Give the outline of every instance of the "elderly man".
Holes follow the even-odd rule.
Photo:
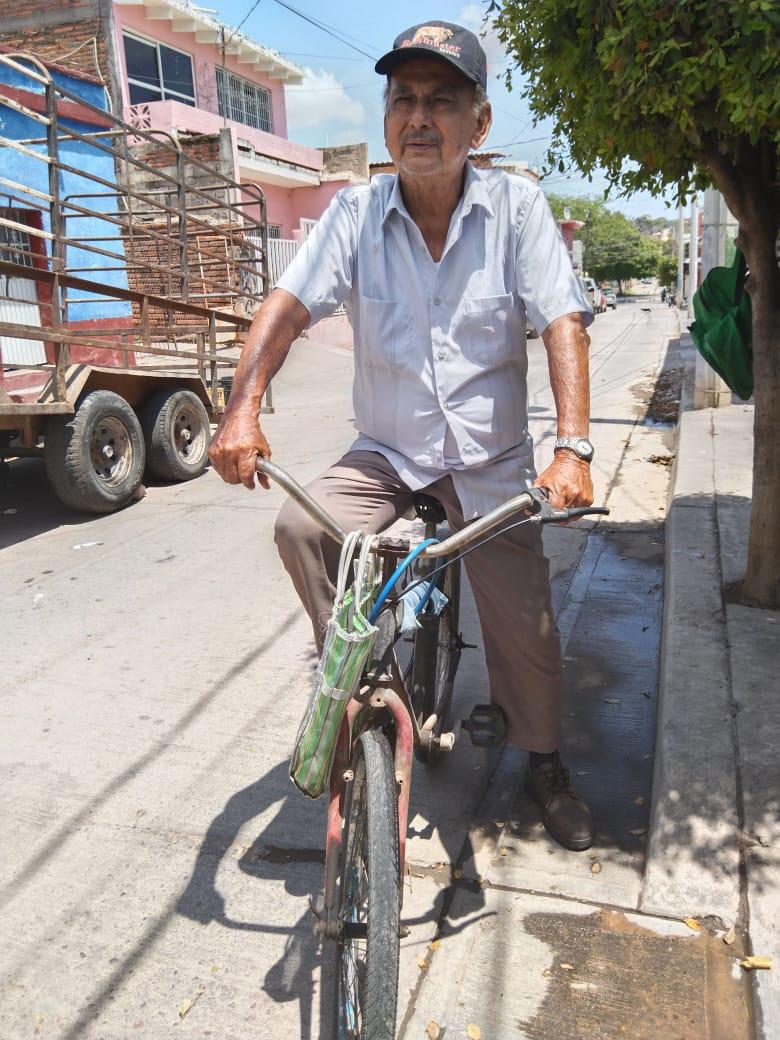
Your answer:
[[[209,453],[215,467],[226,482],[254,487],[256,456],[270,457],[270,448],[257,423],[262,396],[299,333],[346,302],[353,326],[355,354],[354,406],[358,436],[347,454],[308,488],[345,529],[381,531],[406,512],[417,490],[439,499],[454,530],[535,483],[546,488],[558,508],[591,504],[587,325],[593,316],[573,273],[566,249],[542,192],[526,180],[498,170],[476,171],[468,160],[469,151],[483,144],[491,124],[485,55],[476,36],[458,25],[436,21],[407,29],[375,67],[387,79],[384,141],[399,173],[339,192],[254,320],[236,374],[230,402]],[[574,791],[558,752],[562,697],[562,663],[551,603],[548,566],[538,529],[530,524],[502,534],[466,558],[481,623],[493,702],[504,708],[510,741],[530,751],[526,789],[542,805],[544,823],[551,835],[568,849],[583,850],[592,844],[592,814]],[[280,556],[312,621],[318,646],[332,601],[338,547],[291,501],[277,519],[276,538]],[[526,320],[542,331],[558,418],[554,457],[536,481],[527,418]]]

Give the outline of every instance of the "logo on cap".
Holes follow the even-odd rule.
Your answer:
[[[456,57],[460,57],[461,47],[446,42],[454,35],[452,30],[442,26],[422,26],[416,30],[413,38],[403,40],[401,47],[418,46],[426,46],[433,47],[444,53]]]

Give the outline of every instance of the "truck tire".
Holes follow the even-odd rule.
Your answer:
[[[208,462],[208,450],[211,436],[208,414],[201,400],[193,391],[166,389],[155,393],[145,402],[141,411],[141,423],[146,446],[147,469],[150,474],[162,480],[184,481],[193,479],[203,472]]]
[[[130,501],[141,482],[145,463],[145,452],[143,434],[139,420],[132,408],[120,395],[107,390],[94,390],[81,400],[73,417],[53,416],[46,425],[44,451],[46,470],[53,489],[63,503],[76,510],[97,513],[110,513],[122,508]]]

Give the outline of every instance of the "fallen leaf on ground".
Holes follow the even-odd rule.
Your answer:
[[[439,1026],[435,1021],[431,1020],[426,1029],[427,1036],[432,1040],[438,1040],[441,1034],[441,1030]]]
[[[500,855],[505,858],[508,854],[508,850],[505,846],[500,851]]]
[[[576,775],[579,776],[586,776],[591,774],[587,771],[579,770]]]
[[[643,796],[640,795],[635,798],[635,804],[639,806],[643,806],[645,800]]]
[[[560,966],[561,969],[567,971],[572,971],[574,970],[574,966],[570,964],[566,963],[561,963]]]
[[[621,703],[620,699],[614,698],[603,698],[604,703],[607,703],[613,705],[617,705]]]
[[[768,970],[772,968],[773,964],[771,957],[753,955],[744,958],[739,962],[741,967],[747,970],[763,969]]]
[[[421,969],[427,967],[427,961],[423,956],[419,955],[416,958],[416,960],[418,965]]]
[[[196,992],[192,998],[188,998],[182,1001],[178,1006],[178,1014],[180,1019],[183,1019],[189,1012],[200,998],[204,991],[204,990],[201,986]]]
[[[470,1040],[481,1040],[482,1036],[481,1030],[479,1026],[474,1023],[469,1023],[467,1027],[467,1035]]]
[[[735,942],[736,936],[735,926],[736,925],[732,924],[723,937],[723,942],[727,945],[731,945]]]
[[[543,976],[548,977],[552,974],[551,973],[550,969],[545,969],[541,972]]]
[[[441,946],[441,940],[437,939],[430,944],[430,948],[435,951],[436,950]]]
[[[691,930],[698,931],[702,930],[702,926],[699,921],[690,917],[686,917],[683,921]]]
[[[598,874],[602,871],[602,867],[599,861],[594,861],[589,869],[592,874]]]
[[[646,828],[634,828],[629,831],[630,834],[636,836],[641,836],[646,834],[647,830]]]

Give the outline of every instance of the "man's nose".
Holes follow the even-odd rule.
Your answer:
[[[429,101],[425,98],[416,98],[408,120],[409,124],[414,127],[425,127],[430,125],[431,121],[431,107]]]

